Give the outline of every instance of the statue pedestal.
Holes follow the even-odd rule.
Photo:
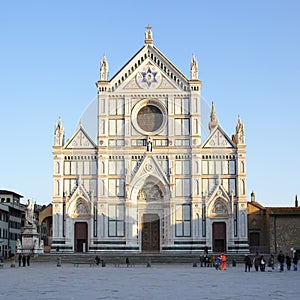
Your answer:
[[[44,250],[43,241],[40,241],[39,233],[38,233],[35,225],[25,225],[24,230],[22,234],[22,242],[21,246],[19,243],[17,250],[17,253],[22,254],[43,254]]]

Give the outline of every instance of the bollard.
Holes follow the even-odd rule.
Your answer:
[[[57,257],[57,267],[61,267],[61,257]]]

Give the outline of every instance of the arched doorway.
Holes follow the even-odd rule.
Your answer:
[[[221,252],[226,251],[226,223],[224,222],[214,222],[213,225],[213,251],[216,252]]]
[[[86,252],[88,248],[87,240],[88,234],[88,227],[86,222],[76,222],[74,226],[75,226],[74,235],[74,248],[75,252]]]

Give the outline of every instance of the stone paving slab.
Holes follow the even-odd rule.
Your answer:
[[[235,268],[230,267],[225,271],[218,271],[213,268],[192,267],[192,265],[153,265],[149,267],[142,265],[137,265],[133,268],[108,266],[104,268],[87,266],[75,267],[71,264],[62,264],[61,268],[51,263],[34,263],[27,267],[19,267],[11,268],[7,263],[0,271],[0,299],[105,299],[199,299],[299,299],[300,271],[268,272],[244,272],[244,265],[239,265]]]

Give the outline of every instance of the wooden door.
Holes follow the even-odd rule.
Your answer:
[[[224,222],[214,222],[213,225],[213,251],[216,252],[222,252],[226,251],[226,223]]]
[[[143,215],[142,226],[142,251],[145,252],[160,252],[160,223],[159,216],[156,214],[145,214]]]
[[[87,223],[85,222],[77,222],[75,223],[74,238],[74,246],[75,252],[82,252],[87,251],[88,247],[87,240],[88,232]]]

